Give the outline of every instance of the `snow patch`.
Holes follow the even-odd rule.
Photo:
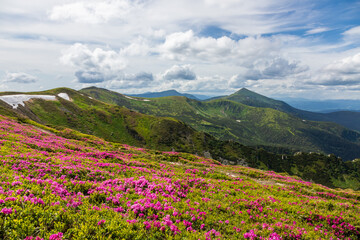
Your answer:
[[[66,100],[70,101],[70,98],[67,93],[59,93],[58,96]]]
[[[128,96],[124,95],[126,99],[127,98],[133,100],[137,100],[133,98]]]
[[[147,102],[151,100],[147,99],[137,99],[124,95],[124,97],[129,99],[139,101],[143,101]]]
[[[27,95],[21,94],[19,95],[10,95],[0,96],[0,100],[4,101],[5,102],[13,107],[13,109],[18,109],[16,108],[20,105],[25,106],[24,103],[25,102],[30,100],[31,99],[42,99],[46,100],[55,101],[56,100],[56,96],[48,95]]]

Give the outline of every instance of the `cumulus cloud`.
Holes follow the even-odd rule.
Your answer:
[[[151,48],[147,42],[144,38],[139,38],[126,47],[122,49],[121,48],[120,54],[124,56],[146,56],[151,50]]]
[[[315,77],[315,78],[308,82],[308,83],[312,84],[328,86],[347,85],[356,85],[360,84],[360,53],[342,59],[334,62],[324,67]]]
[[[263,77],[264,79],[268,78],[273,78],[286,77],[286,76],[295,74],[303,72],[308,70],[307,66],[300,65],[300,62],[296,62],[289,63],[289,61],[283,58],[274,58],[270,63],[262,72]]]
[[[103,74],[99,72],[87,71],[80,70],[76,72],[75,71],[75,75],[79,82],[82,83],[96,83],[105,81],[105,78]]]
[[[121,78],[114,79],[107,82],[104,82],[104,86],[107,88],[112,89],[131,89],[144,88],[149,86],[153,83],[154,79],[152,73],[142,72],[140,72],[136,74],[126,74]]]
[[[262,56],[271,54],[272,52],[276,52],[279,48],[281,44],[277,39],[269,37],[270,38],[258,37],[248,37],[238,40],[237,41],[225,36],[219,38],[207,37],[197,37],[192,30],[184,32],[177,32],[166,36],[165,42],[159,47],[159,51],[163,58],[174,60],[179,60],[183,61],[189,59],[196,59],[211,62],[220,62],[224,61],[235,60],[238,62],[246,62],[247,58],[255,59]]]
[[[5,77],[3,80],[3,82],[7,82],[22,83],[28,84],[36,82],[38,79],[38,78],[32,75],[25,73],[21,72],[11,73],[7,72],[9,73],[6,73]]]
[[[353,56],[348,57],[335,62],[325,67],[326,72],[327,71],[336,72],[349,75],[354,74],[359,74],[360,72],[360,53],[358,53]]]
[[[150,82],[154,80],[153,74],[152,73],[144,72],[140,72],[136,74],[126,74],[124,78],[125,80],[132,81],[137,81]]]
[[[104,50],[100,48],[96,48],[93,50],[90,49],[85,45],[77,43],[73,45],[64,51],[60,59],[63,64],[74,67],[76,71],[75,75],[80,83],[94,83],[114,79],[123,74],[122,71],[126,66],[126,62],[120,54],[112,50]]]
[[[235,75],[230,79],[229,84],[230,86],[235,88],[242,87],[248,81],[253,81],[269,79],[283,79],[287,77],[308,71],[308,66],[301,65],[300,62],[296,61],[290,63],[289,60],[279,57],[273,59],[262,61],[247,69],[243,72],[239,74]]]
[[[126,0],[108,0],[104,1],[81,1],[62,5],[58,5],[54,7],[49,13],[49,18],[52,20],[70,21],[82,23],[92,23],[90,24],[104,23],[108,22],[111,18],[120,18],[124,19],[134,6],[134,1]]]
[[[175,89],[181,92],[201,92],[212,95],[218,95],[220,92],[229,91],[228,86],[228,79],[218,75],[211,76],[197,76],[196,81],[191,81],[180,79],[173,81],[166,81],[162,80],[155,83],[157,84],[151,87],[152,91],[160,91],[164,90]]]
[[[162,78],[166,80],[175,80],[179,79],[186,80],[194,80],[196,79],[196,75],[193,71],[191,66],[189,65],[184,65],[180,66],[178,65],[174,65],[169,69],[165,71],[162,75]]]

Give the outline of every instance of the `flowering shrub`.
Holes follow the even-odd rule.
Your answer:
[[[106,142],[94,137],[89,138],[85,135],[72,136],[77,132],[72,132],[71,139],[59,135],[26,125],[22,125],[4,117],[0,118],[0,239],[52,240],[69,239],[249,239],[360,239],[360,193],[335,190],[285,175],[238,166],[223,166],[216,161],[184,153],[166,152],[160,154],[154,151]]]

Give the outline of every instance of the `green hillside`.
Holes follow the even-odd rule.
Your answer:
[[[70,101],[57,97],[55,101],[50,101],[38,99],[33,99],[15,109],[0,101],[0,114],[10,116],[21,122],[34,124],[33,120],[49,127],[56,128],[61,136],[77,138],[68,128],[74,129],[83,133],[95,135],[110,141],[163,151],[181,151],[213,158],[225,164],[236,165],[243,165],[268,170],[273,170],[279,172],[286,172],[331,187],[351,188],[358,189],[360,185],[359,170],[355,162],[344,162],[334,155],[328,156],[320,154],[286,154],[279,155],[268,152],[263,149],[245,146],[233,140],[221,141],[208,134],[197,131],[175,118],[150,116],[133,111],[126,108],[108,104],[91,98],[74,90],[63,88],[31,94],[40,94],[55,95],[61,93],[67,93],[71,99]],[[186,116],[186,112],[197,111],[206,108],[208,104],[196,102],[200,105],[189,108],[186,104],[188,100],[182,97],[175,97],[174,100],[181,111],[172,111],[179,116]],[[161,103],[158,107],[151,105],[155,112],[155,108],[160,112],[168,108],[169,101],[165,99],[158,99]],[[213,115],[222,115],[217,108],[212,107],[207,112],[213,111]],[[284,153],[289,153],[286,149],[282,149]],[[106,93],[113,94],[107,90]],[[245,107],[245,105],[234,105]],[[132,100],[139,104],[137,100]],[[141,102],[140,104],[149,102]],[[202,123],[205,125],[210,123]]]
[[[17,110],[13,110],[4,103],[0,103],[0,113],[10,116],[28,117],[33,120],[46,125],[57,128],[66,127],[71,128],[84,133],[98,136],[109,141],[126,143],[131,145],[144,146],[166,150],[174,149],[191,151],[189,147],[195,144],[198,140],[203,138],[202,134],[195,131],[181,122],[173,118],[149,116],[132,111],[126,108],[108,104],[85,96],[74,90],[65,88],[59,88],[52,90],[34,93],[35,94],[55,95],[61,93],[67,93],[71,99],[70,101],[57,97],[57,101],[49,101],[41,99],[36,99],[26,102],[26,107],[19,106]]]
[[[294,152],[298,151],[332,153],[342,157],[345,160],[351,160],[360,156],[360,134],[333,123],[325,122],[318,122],[305,120],[294,115],[283,112],[287,105],[275,100],[270,99],[244,89],[230,96],[203,102],[185,98],[186,97],[168,97],[147,99],[139,98],[129,98],[121,94],[104,89],[96,88],[87,88],[79,91],[101,101],[126,107],[134,111],[156,116],[169,117],[173,117],[186,123],[197,130],[205,132],[221,140],[234,140],[246,145],[261,145],[269,149],[272,147],[289,148]],[[277,104],[279,111],[268,107]],[[238,102],[244,100],[247,105]]]

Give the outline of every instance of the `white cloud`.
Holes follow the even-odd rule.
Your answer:
[[[306,34],[309,35],[316,34],[324,32],[331,30],[330,29],[326,27],[318,27],[320,28],[315,28],[307,31]]]
[[[167,81],[163,79],[159,79],[150,87],[150,91],[162,91],[171,89],[175,89],[181,92],[195,92],[199,93],[200,92],[212,95],[219,95],[220,93],[227,92],[229,93],[228,83],[228,79],[218,75],[212,76],[197,76],[196,81],[191,81],[180,79],[173,81]]]
[[[345,58],[330,64],[327,66],[325,68],[326,71],[336,72],[346,74],[350,74],[348,75],[355,74],[360,74],[360,53],[357,53],[357,54]]]
[[[360,26],[356,26],[358,27],[354,27],[348,30],[343,33],[345,35],[349,35],[347,36],[352,35],[360,35]]]
[[[96,83],[105,81],[105,77],[103,73],[99,72],[92,71],[88,70],[79,70],[75,72],[75,75],[78,81],[78,82],[83,83]]]
[[[295,61],[291,63],[287,60],[283,58],[277,57],[279,58],[272,59],[268,64],[268,66],[261,71],[262,78],[266,79],[275,78],[280,78],[295,74],[301,73],[307,71],[309,68],[306,66],[300,65],[300,62]]]
[[[101,83],[100,82],[100,86],[110,89],[119,89],[123,90],[134,89],[142,89],[150,86],[153,84],[154,80],[152,73],[142,72],[140,72],[136,74],[125,74],[121,77],[114,79]]]
[[[277,79],[284,80],[288,80],[289,77],[294,77],[294,75],[301,74],[309,70],[307,66],[302,65],[297,60],[291,63],[287,60],[280,57],[276,57],[276,58],[268,60],[261,61],[256,63],[252,67],[242,70],[244,71],[231,77],[229,82],[229,86],[235,88],[245,87],[244,86],[252,81],[265,80],[272,80]]]
[[[70,21],[81,23],[93,24],[102,23],[107,23],[110,19],[115,18],[125,19],[127,15],[131,10],[134,6],[132,1],[126,0],[107,0],[105,1],[80,1],[78,2],[55,6],[49,13],[49,17],[51,20]]]
[[[124,56],[146,56],[151,50],[151,48],[147,42],[144,38],[139,38],[126,47],[122,49],[121,48],[120,54]]]
[[[205,62],[222,62],[236,60],[236,63],[244,63],[248,62],[249,58],[254,59],[274,53],[279,49],[281,44],[276,38],[252,37],[247,37],[237,41],[225,36],[220,38],[204,37],[197,37],[192,30],[184,32],[179,32],[168,35],[164,43],[158,48],[162,56],[167,59],[184,61],[187,60],[201,60]]]
[[[79,82],[86,83],[93,83],[100,82],[117,78],[122,75],[122,71],[126,66],[126,62],[120,54],[112,50],[104,50],[100,48],[96,48],[93,50],[90,49],[85,45],[77,43],[73,45],[69,48],[63,51],[63,54],[60,60],[63,64],[71,66],[76,69],[75,77],[76,76]]]
[[[345,41],[349,44],[358,43],[360,40],[360,26],[356,26],[358,27],[354,27],[344,32],[343,34]]]
[[[3,82],[23,83],[27,84],[32,83],[36,83],[34,82],[38,81],[38,78],[32,75],[26,73],[20,72],[10,73],[8,72],[3,80]]]
[[[178,79],[185,80],[194,80],[196,79],[196,75],[194,71],[192,69],[191,65],[184,65],[180,66],[178,65],[174,65],[169,69],[164,72],[161,77],[166,80],[180,80]]]
[[[342,59],[329,64],[319,71],[316,76],[307,83],[315,85],[332,86],[338,86],[342,85],[345,86],[356,85],[360,85],[360,53]]]

